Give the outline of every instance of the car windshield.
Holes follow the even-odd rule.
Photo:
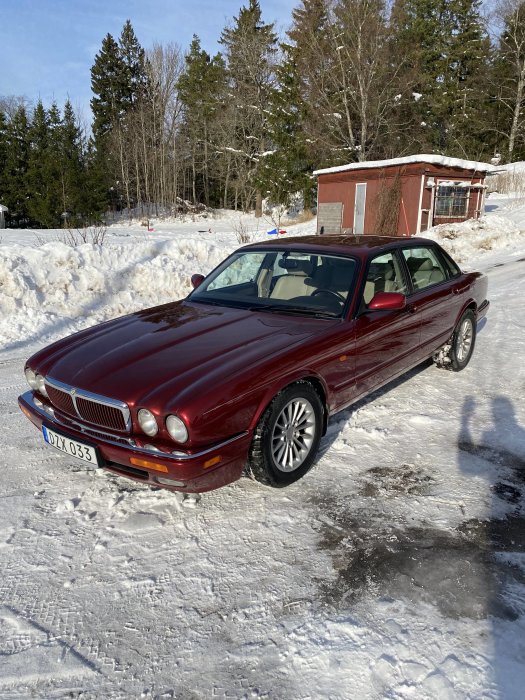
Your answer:
[[[252,250],[236,252],[220,265],[191,295],[192,301],[269,311],[331,317],[340,317],[356,276],[357,262],[354,258],[321,254],[310,254],[299,250]]]

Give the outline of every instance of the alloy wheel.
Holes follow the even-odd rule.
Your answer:
[[[292,472],[302,465],[310,452],[315,437],[316,427],[315,413],[312,405],[306,398],[301,397],[293,399],[284,406],[275,423],[271,439],[271,449],[274,463],[279,470],[285,472]]]
[[[473,328],[471,318],[465,318],[460,327],[457,335],[456,344],[456,353],[458,361],[462,362],[467,358],[470,351],[473,339]]]

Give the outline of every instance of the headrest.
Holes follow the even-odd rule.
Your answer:
[[[308,260],[283,258],[278,263],[280,267],[287,270],[289,274],[304,276],[310,275],[313,267],[312,263]]]
[[[406,262],[411,273],[419,271],[425,271],[432,270],[433,266],[432,262],[429,258],[409,257]]]
[[[351,276],[351,272],[347,264],[339,266],[334,264],[331,280],[331,286],[335,288],[335,289],[348,288],[350,283]]]
[[[431,260],[427,258],[428,259],[424,259],[418,270],[419,271],[428,271],[433,269],[433,264]]]
[[[388,261],[386,264],[385,269],[385,274],[384,276],[385,280],[391,280],[395,278],[395,271],[394,266],[392,261]]]

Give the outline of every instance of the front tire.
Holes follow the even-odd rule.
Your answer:
[[[278,488],[288,486],[304,476],[312,466],[315,459],[321,437],[323,420],[323,406],[317,391],[307,382],[301,381],[286,388],[274,397],[258,423],[250,451],[247,469],[249,475],[256,480],[267,485]]]

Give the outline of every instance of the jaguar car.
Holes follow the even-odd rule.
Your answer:
[[[130,314],[80,331],[35,353],[24,366],[29,390],[18,398],[20,407],[50,446],[94,466],[155,486],[186,492],[201,492],[221,487],[246,475],[272,487],[286,487],[305,475],[313,465],[330,417],[431,357],[439,367],[453,371],[465,369],[473,353],[477,327],[489,308],[486,277],[478,272],[464,272],[436,242],[422,238],[330,236],[305,236],[251,244],[238,249],[207,276],[192,275],[193,290],[186,298]]]

